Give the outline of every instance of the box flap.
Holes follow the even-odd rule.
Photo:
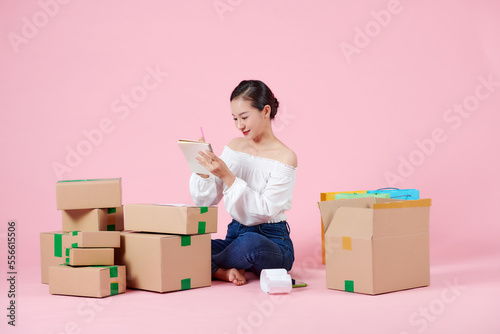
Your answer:
[[[327,201],[317,202],[320,209],[322,221],[323,221],[325,232],[327,231],[334,216],[338,208],[343,207],[371,208],[375,202],[375,198],[358,198],[354,199],[347,199]]]
[[[373,234],[373,210],[367,208],[345,207],[338,208],[329,228],[326,233],[327,236],[332,236],[358,238],[371,238]]]

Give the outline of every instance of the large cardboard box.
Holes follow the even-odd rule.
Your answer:
[[[63,210],[85,209],[106,208],[114,208],[122,206],[121,178],[116,178],[112,179],[101,179],[79,180],[68,180],[58,181],[56,185],[56,192],[57,210]]]
[[[121,247],[117,252],[117,263],[127,265],[127,287],[138,289],[160,292],[183,290],[211,285],[211,239],[210,234],[190,235],[170,235],[123,231],[121,235]]]
[[[63,265],[50,267],[50,276],[49,293],[55,294],[91,297],[104,297],[126,292],[126,271],[125,266],[111,266],[89,267],[74,267]]]
[[[61,231],[55,231],[51,232],[44,232],[40,234],[41,264],[41,281],[45,284],[49,284],[49,267],[55,265],[66,263],[82,263],[81,256],[95,256],[95,254],[90,255],[85,252],[77,252],[75,262],[70,259],[71,255],[67,249],[78,247],[93,247],[116,248],[120,246],[120,232],[77,232],[65,233]],[[115,264],[110,261],[110,250],[106,250],[93,260],[90,264]],[[111,248],[111,255],[113,251]]]
[[[187,235],[213,233],[217,232],[217,206],[205,207],[182,205],[160,204],[126,204],[125,209],[124,226],[126,230]]]
[[[342,193],[355,194],[353,193],[361,194],[365,194],[368,192],[365,190],[363,191],[353,191],[331,192],[326,192],[320,193],[320,201],[328,201],[335,200],[335,196]],[[325,236],[324,238],[325,230],[323,221],[321,218],[321,236],[322,258],[322,263],[324,264],[326,263],[325,250]]]
[[[121,231],[124,229],[123,206],[120,206],[115,208],[95,209],[66,210],[62,210],[62,227],[63,231]]]
[[[429,236],[429,220],[431,200],[427,199],[404,201],[380,198],[361,198],[335,201],[318,202],[321,212],[322,220],[325,225],[326,257],[326,279],[328,288],[372,295],[430,285]]]

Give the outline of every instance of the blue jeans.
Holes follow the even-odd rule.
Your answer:
[[[262,269],[284,268],[288,271],[291,270],[294,260],[294,251],[292,242],[290,238],[289,224],[285,221],[276,223],[265,223],[253,226],[245,226],[234,220],[228,226],[226,238],[224,240],[220,239],[215,239],[211,241],[212,255],[212,274],[219,268],[231,269],[230,268],[242,269],[253,272],[259,276]]]

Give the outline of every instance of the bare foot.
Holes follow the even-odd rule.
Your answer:
[[[217,279],[234,283],[236,285],[242,285],[246,283],[246,280],[244,276],[244,270],[238,270],[234,268],[229,269],[219,268],[213,275],[213,277]]]

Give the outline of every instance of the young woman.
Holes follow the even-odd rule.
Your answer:
[[[203,206],[216,205],[223,199],[227,211],[233,219],[228,226],[226,239],[212,240],[212,274],[213,278],[232,282],[237,285],[246,284],[245,271],[251,271],[260,276],[261,269],[282,268],[291,270],[294,259],[294,249],[289,235],[290,231],[285,212],[291,208],[293,190],[296,176],[297,158],[294,152],[277,139],[272,130],[271,121],[276,115],[279,103],[267,85],[257,80],[247,80],[241,82],[231,94],[230,103],[233,118],[237,129],[241,131],[243,136],[233,139],[224,149],[220,157],[208,151],[199,153],[197,160],[213,174],[192,174],[190,181],[190,191],[196,205]]]

